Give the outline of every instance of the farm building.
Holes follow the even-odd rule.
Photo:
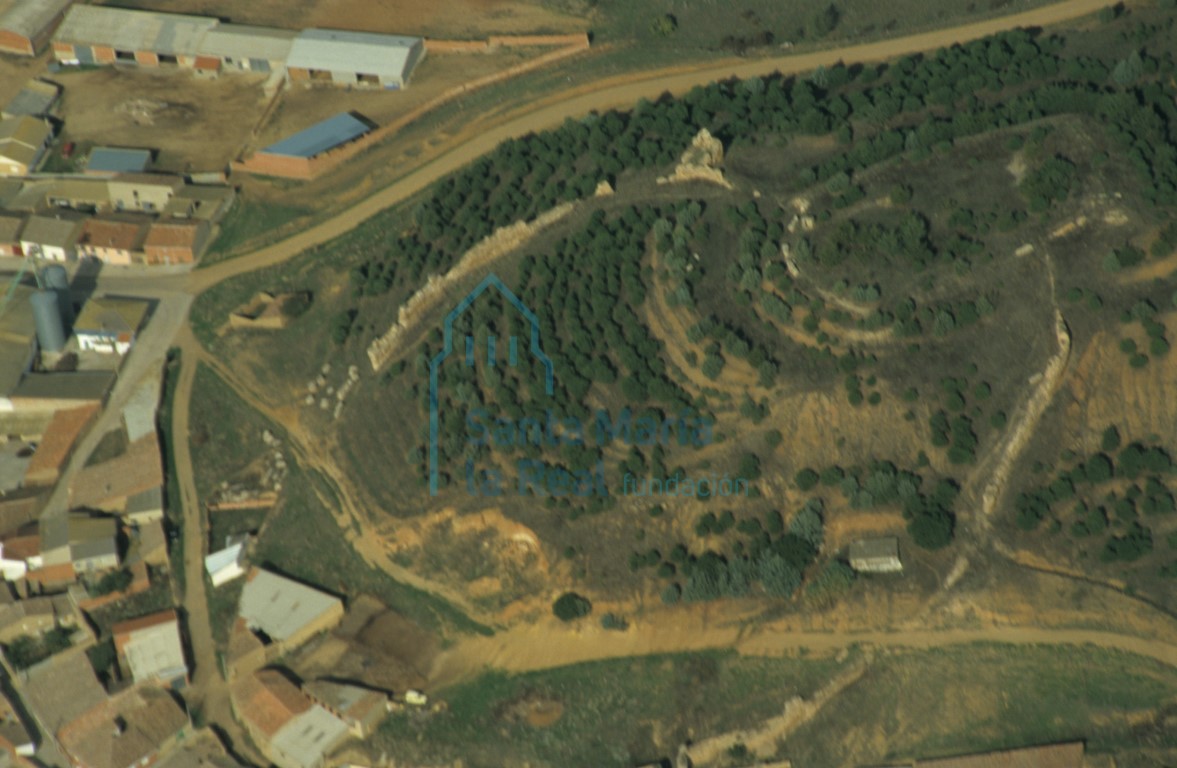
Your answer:
[[[53,130],[49,123],[43,119],[26,115],[0,121],[0,176],[23,176],[35,170],[53,136]]]
[[[74,322],[74,331],[82,350],[124,355],[130,349],[147,313],[148,305],[145,301],[109,298],[90,298]]]
[[[60,262],[76,260],[76,245],[86,217],[66,210],[50,215],[30,216],[21,234],[21,242],[22,252],[26,255],[46,260]]]
[[[77,244],[78,256],[96,259],[106,264],[119,265],[131,265],[142,253],[142,245],[146,231],[146,222],[111,220],[96,217],[85,220]]]
[[[283,70],[297,32],[280,29],[245,25],[221,24],[207,31],[198,48],[200,55],[219,59],[225,68],[264,73]]]
[[[259,151],[250,158],[247,164],[251,172],[282,177],[309,178],[313,173],[313,163],[315,159],[349,144],[371,132],[373,126],[354,113],[340,113],[284,139]]]
[[[901,571],[903,566],[899,558],[898,542],[895,537],[854,541],[851,545],[849,552],[850,565],[854,570],[864,572],[894,572]]]
[[[46,43],[73,0],[0,0],[0,51],[32,56]]]
[[[0,117],[5,119],[23,116],[44,116],[50,113],[60,97],[60,87],[54,84],[37,78],[28,82],[22,89],[0,112]]]
[[[424,43],[422,38],[369,33],[321,29],[309,29],[301,32],[295,39],[286,62],[288,77],[293,81],[326,82],[337,85],[366,86],[394,89],[405,87],[412,72],[424,55]]]
[[[94,6],[75,6],[67,13],[53,40],[54,57],[60,62],[68,64],[110,64],[121,62],[153,66],[170,63],[213,72],[220,70],[220,59],[213,57],[203,57],[196,54],[205,33],[220,23],[214,18]]]
[[[144,149],[135,149],[100,147],[95,147],[90,154],[84,172],[90,175],[108,175],[138,173],[144,172],[152,160],[151,151]]]
[[[173,197],[186,185],[181,177],[162,174],[135,173],[118,175],[108,180],[107,185],[110,204],[115,210],[134,210],[148,212],[162,211]]]
[[[272,641],[287,649],[296,647],[320,632],[333,628],[343,619],[343,604],[338,598],[272,572],[256,568],[249,572],[240,600],[239,613],[252,631],[262,633]]]
[[[197,259],[208,243],[211,230],[207,221],[172,221],[156,221],[151,227],[143,246],[146,263],[153,265],[184,264],[191,263]]]
[[[310,698],[278,669],[263,669],[237,683],[233,688],[231,702],[235,713],[245,726],[247,731],[269,760],[282,768],[317,768],[324,765],[327,755],[350,736],[347,724]]]

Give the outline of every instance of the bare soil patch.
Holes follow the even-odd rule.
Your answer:
[[[491,33],[550,32],[573,32],[585,29],[588,20],[546,8],[542,2],[523,0],[255,0],[245,3],[229,0],[104,0],[99,4],[143,8],[163,12],[216,16],[237,23],[259,24],[294,29],[318,26],[332,28],[403,34],[479,37]]]
[[[58,73],[57,79],[64,87],[62,110],[65,117],[64,137],[74,141],[158,149],[157,168],[175,171],[223,169],[246,139],[262,108],[262,76],[242,74],[203,80],[186,71],[162,69],[103,68],[94,70]]]

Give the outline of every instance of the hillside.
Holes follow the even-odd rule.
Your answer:
[[[1177,188],[1172,11],[1145,6],[1060,34],[1021,30],[886,65],[842,65],[798,77],[723,82],[509,142],[420,196],[282,267],[237,278],[198,298],[193,323],[212,353],[305,450],[302,463],[328,478],[357,539],[466,604],[472,617],[502,630],[543,623],[560,593],[583,595],[613,630],[656,610],[719,611],[832,628],[872,623],[887,627],[940,610],[945,589],[962,582],[977,595],[1021,573],[1072,579],[1077,615],[1060,626],[1114,625],[1117,619],[1081,609],[1080,584],[1170,614],[1177,606],[1168,585],[1177,572],[1172,355]],[[311,303],[280,330],[230,331],[226,319],[258,290],[310,292]],[[848,544],[872,535],[896,536],[907,568],[901,578],[856,574],[847,563]],[[490,681],[495,697],[527,699],[527,691]],[[879,744],[864,735],[854,755],[879,758]],[[911,747],[947,738],[928,728]],[[907,675],[907,660],[897,660],[882,675]],[[1041,609],[1040,594],[1008,611]]]

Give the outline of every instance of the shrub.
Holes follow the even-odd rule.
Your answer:
[[[621,631],[628,629],[629,625],[627,620],[622,616],[611,612],[603,615],[600,622],[603,629]]]
[[[553,614],[562,621],[569,622],[589,615],[592,610],[592,604],[588,599],[573,592],[567,592],[559,597],[553,604]]]
[[[676,583],[671,583],[661,592],[661,599],[664,604],[669,605],[676,604],[681,599],[682,593],[681,587]]]
[[[798,488],[803,491],[808,491],[817,485],[820,480],[820,475],[814,470],[810,468],[805,468],[796,473],[794,480]]]

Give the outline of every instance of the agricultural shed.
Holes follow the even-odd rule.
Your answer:
[[[207,32],[197,50],[203,56],[216,57],[223,65],[241,70],[266,73],[282,69],[289,54],[297,32],[289,30],[247,25],[220,24]]]
[[[0,0],[0,51],[29,56],[34,56],[47,41],[73,0]]]
[[[59,61],[83,64],[110,64],[118,61],[152,65],[176,63],[201,69],[218,69],[220,61],[200,62],[198,54],[199,45],[205,34],[220,22],[214,18],[96,6],[80,5],[70,9],[54,37],[54,55]]]
[[[301,32],[294,40],[287,62],[287,72],[291,80],[320,81],[341,85],[362,85],[394,89],[405,87],[413,70],[424,55],[424,44],[421,38],[404,36],[322,29],[309,29]]]
[[[136,149],[101,147],[96,147],[90,153],[85,170],[86,174],[112,174],[139,173],[145,171],[152,159],[151,152],[145,149]]]

